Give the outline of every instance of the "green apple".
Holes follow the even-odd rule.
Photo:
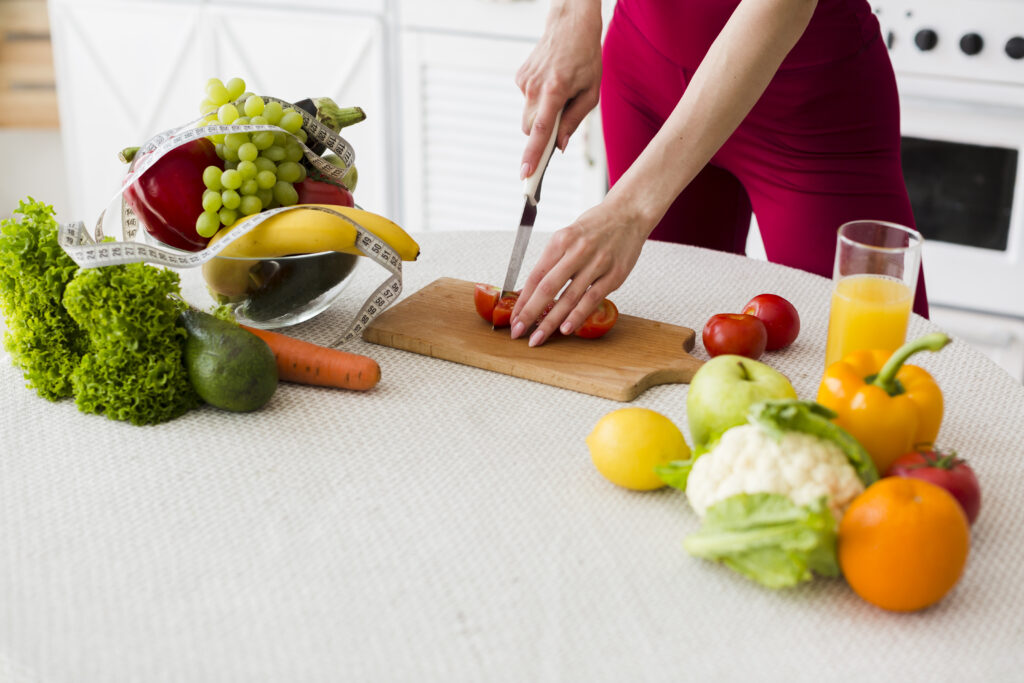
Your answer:
[[[714,357],[703,364],[691,379],[687,397],[687,417],[691,437],[696,449],[702,449],[728,429],[746,423],[748,409],[755,402],[770,399],[797,398],[796,391],[787,377],[767,364],[743,356],[726,354]]]

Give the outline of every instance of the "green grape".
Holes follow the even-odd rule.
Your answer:
[[[256,95],[251,95],[245,100],[243,109],[244,109],[245,114],[251,117],[259,116],[264,112],[265,104],[262,98]]]
[[[305,143],[308,141],[308,135],[304,129],[300,129],[296,134],[300,142]]]
[[[220,191],[208,189],[204,191],[202,198],[202,205],[205,211],[212,212],[218,212],[222,206],[222,200]]]
[[[283,148],[291,138],[288,134],[282,131],[274,131],[274,144]]]
[[[222,142],[215,144],[215,151],[218,157],[224,160],[225,154],[225,144]]]
[[[273,188],[278,180],[275,172],[267,170],[260,170],[257,174],[255,179],[259,188],[269,190]]]
[[[293,109],[289,109],[283,113],[282,117],[278,125],[286,131],[290,133],[294,134],[302,128],[303,120],[301,115]]]
[[[246,160],[240,160],[236,168],[241,175],[243,181],[254,179],[259,169],[258,168],[254,161]]]
[[[258,171],[269,171],[276,176],[276,170],[277,164],[271,160],[261,156],[254,161],[255,165]]]
[[[269,208],[273,202],[273,194],[272,189],[266,189],[260,188],[257,192],[255,196],[259,198],[261,202],[261,205],[265,208]]]
[[[292,185],[283,181],[278,181],[273,188],[274,199],[283,206],[290,206],[298,203],[298,193]]]
[[[227,189],[222,192],[222,206],[230,210],[237,209],[240,203],[241,198],[238,192],[232,189]]]
[[[262,151],[263,156],[275,162],[280,162],[285,160],[285,148],[275,144]]]
[[[257,115],[250,118],[250,124],[255,125],[268,125],[266,118],[261,115]]]
[[[262,115],[266,118],[268,123],[272,125],[278,125],[283,114],[283,108],[280,102],[272,101],[266,104]]]
[[[238,191],[244,197],[256,194],[259,188],[255,179],[244,180]]]
[[[234,104],[227,103],[220,106],[218,110],[218,118],[221,123],[227,125],[233,123],[238,117],[238,111]]]
[[[254,132],[251,137],[252,143],[256,146],[258,150],[264,150],[270,147],[274,144],[274,133],[269,131]]]
[[[237,214],[235,210],[226,208],[222,208],[219,213],[220,220],[221,224],[228,226],[233,225],[237,219]]]
[[[278,165],[277,172],[278,179],[287,183],[295,183],[300,181],[301,171],[302,166],[292,161],[285,161]]]
[[[236,151],[244,144],[249,142],[249,135],[246,133],[230,133],[225,136],[225,144],[226,148],[230,148]]]
[[[240,115],[234,122],[235,125],[247,125],[250,123],[250,119],[248,116]]]
[[[246,85],[244,80],[237,77],[235,77],[228,80],[226,84],[226,90],[229,100],[233,101],[238,99],[246,90]]]
[[[221,79],[214,77],[208,79],[204,87],[208,89],[212,84],[218,84],[223,85]]]
[[[217,211],[204,210],[199,216],[196,221],[196,230],[200,236],[208,238],[213,236],[220,227],[221,222]]]
[[[306,179],[307,175],[307,168],[303,165],[300,164],[298,165],[300,173],[299,178],[296,182],[301,182]]]
[[[256,146],[256,145],[251,142],[246,142],[238,148],[238,156],[241,161],[254,161],[259,156],[260,152]]]
[[[222,189],[221,178],[222,174],[222,170],[216,166],[210,165],[205,168],[203,172],[202,177],[205,186],[211,190],[218,191]]]
[[[224,162],[224,170],[238,169],[237,168],[238,161],[236,157],[236,159],[226,159]]]
[[[200,102],[199,108],[200,114],[206,114],[213,113],[215,114],[219,106],[208,99],[205,99]]]
[[[285,150],[285,157],[287,161],[294,162],[299,162],[304,156],[304,151],[301,145],[296,141],[292,140],[290,144],[286,145]]]
[[[228,162],[236,165],[239,160],[237,150],[237,148],[231,148],[225,144],[223,151],[224,153],[222,158],[226,161],[226,168]],[[231,168],[235,168],[232,165]]]
[[[242,183],[242,177],[240,172],[236,169],[224,170],[221,178],[221,182],[223,187],[229,190],[234,190],[239,188]]]
[[[206,92],[207,99],[213,104],[219,107],[229,102],[230,99],[228,89],[218,80],[214,79],[207,83]]]
[[[242,214],[246,216],[258,213],[262,210],[262,203],[258,197],[254,195],[245,196],[243,195],[239,209]]]

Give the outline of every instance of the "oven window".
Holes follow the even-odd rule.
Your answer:
[[[902,161],[904,174],[918,229],[925,238],[963,245],[1003,251],[1007,246],[1018,157],[1018,150],[906,137],[902,137]]]

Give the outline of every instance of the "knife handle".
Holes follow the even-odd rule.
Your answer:
[[[524,179],[523,192],[527,199],[531,204],[535,205],[539,202],[541,183],[554,148],[561,120],[562,111],[560,109],[555,119],[551,134],[548,140],[536,170],[531,175]]]

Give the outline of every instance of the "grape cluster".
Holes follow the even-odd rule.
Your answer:
[[[203,171],[203,180],[206,187],[202,200],[203,210],[196,222],[196,230],[203,237],[212,237],[222,226],[232,225],[241,217],[252,215],[265,209],[296,204],[299,196],[294,186],[306,178],[306,168],[301,162],[305,153],[300,142],[306,141],[302,115],[293,107],[285,107],[277,101],[265,102],[260,96],[247,92],[244,80],[236,77],[225,82],[213,77],[206,84],[206,97],[200,104],[200,111],[205,117],[200,125],[231,124],[274,125],[282,130],[220,134],[208,136],[225,167],[209,166]]]

